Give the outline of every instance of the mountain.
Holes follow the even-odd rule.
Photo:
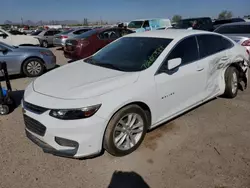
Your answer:
[[[35,22],[31,20],[24,20],[23,23],[24,25],[34,26],[45,25],[64,25],[77,24],[84,23],[82,22],[84,21],[80,22],[76,20],[56,20],[44,21],[42,20]],[[13,22],[9,20],[7,20],[3,23],[5,24],[12,25],[21,25],[22,23],[20,22]]]

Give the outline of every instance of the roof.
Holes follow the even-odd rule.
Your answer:
[[[147,19],[136,19],[131,21],[139,21],[152,20],[162,19],[163,20],[171,20],[167,18],[149,18]],[[128,23],[129,23],[129,22],[128,21]]]
[[[198,30],[194,30],[180,29],[169,29],[167,30],[157,30],[144,32],[134,33],[130,34],[124,37],[152,37],[165,38],[169,38],[173,39],[177,38],[181,38],[192,35],[197,34],[206,34],[208,33],[213,34],[210,32]]]
[[[250,22],[232,22],[234,23],[229,23],[221,25],[220,27],[225,26],[230,26],[233,25],[231,26],[236,25],[250,25]]]

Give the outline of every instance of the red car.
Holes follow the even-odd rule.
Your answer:
[[[71,39],[66,40],[65,46],[64,49],[64,55],[65,57],[73,60],[77,60],[85,58],[92,55],[93,54],[108,44],[117,39],[127,34],[134,33],[131,30],[123,28],[100,28],[98,29],[93,29]]]

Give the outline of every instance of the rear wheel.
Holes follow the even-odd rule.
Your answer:
[[[47,48],[48,48],[48,42],[46,41],[42,41],[42,47]]]
[[[0,115],[7,115],[10,111],[9,106],[5,105],[0,105]]]
[[[224,96],[227,98],[233,98],[237,96],[239,84],[239,75],[238,71],[235,67],[229,66],[231,67],[228,67],[225,73],[225,83],[226,87],[225,89]]]
[[[26,60],[23,65],[23,72],[26,76],[31,77],[36,77],[42,75],[44,71],[45,67],[44,68],[44,64],[41,59],[35,58],[31,58],[27,60]]]
[[[137,105],[130,105],[123,108],[116,113],[112,118],[109,123],[105,133],[104,140],[104,147],[106,151],[115,156],[124,156],[131,153],[137,149],[140,145],[144,138],[147,130],[148,124],[146,115],[144,111]]]

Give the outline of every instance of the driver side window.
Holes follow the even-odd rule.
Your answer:
[[[190,37],[183,40],[172,50],[168,56],[166,61],[177,58],[181,58],[182,60],[182,61],[181,65],[185,65],[193,62],[198,60],[199,58],[198,50],[197,45],[196,39],[193,35],[193,37]]]

